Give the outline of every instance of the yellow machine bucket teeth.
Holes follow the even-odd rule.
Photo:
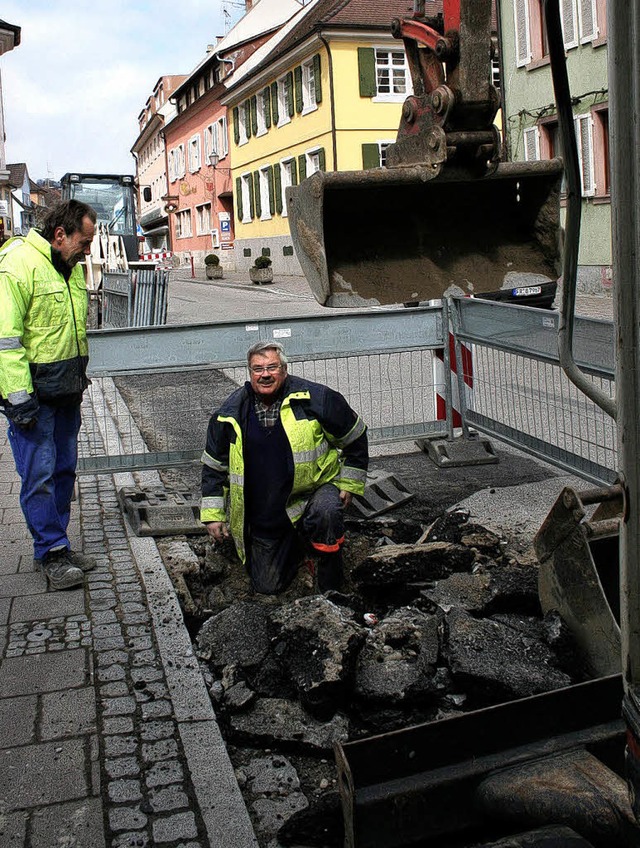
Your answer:
[[[560,189],[563,171],[560,159],[522,163],[502,163],[489,175],[476,178],[445,168],[436,178],[428,167],[419,166],[347,172],[317,172],[286,192],[292,241],[302,268],[317,302],[334,308],[392,304],[440,298],[454,284],[466,294],[528,284],[527,274],[555,281],[560,273]]]

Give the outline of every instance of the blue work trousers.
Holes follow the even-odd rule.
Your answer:
[[[344,509],[337,487],[329,483],[321,486],[311,495],[304,513],[296,526],[290,525],[278,537],[266,538],[250,533],[248,549],[247,565],[254,590],[259,593],[274,594],[283,591],[293,580],[307,548],[318,556],[318,584],[320,591],[336,587],[324,584],[329,582],[338,583],[342,573],[341,547],[344,541]],[[333,578],[325,582],[325,575]]]
[[[29,530],[34,540],[34,558],[41,559],[49,550],[63,546],[70,547],[67,531],[70,517],[70,508],[76,476],[77,454],[77,439],[81,421],[79,405],[57,408],[41,403],[36,424],[32,429],[20,428],[10,421],[8,434],[17,471],[21,479],[20,503]]]

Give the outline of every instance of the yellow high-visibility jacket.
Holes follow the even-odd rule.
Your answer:
[[[0,396],[14,406],[27,401],[33,391],[41,401],[80,395],[87,385],[86,370],[88,355],[86,328],[88,297],[82,267],[75,265],[67,282],[52,264],[50,244],[32,228],[26,237],[17,237],[10,240],[0,249]]]
[[[324,483],[331,483],[341,490],[360,495],[364,493],[368,464],[367,427],[341,394],[323,385],[290,375],[286,380],[280,412],[280,418],[292,455],[294,472],[292,486],[286,507],[288,518],[294,524],[301,518],[311,494]],[[210,419],[205,450],[203,454],[202,495],[200,518],[203,523],[227,521],[239,556],[245,562],[245,522],[251,518],[245,515],[244,492],[244,441],[250,405],[253,401],[253,393],[248,383],[233,393]]]

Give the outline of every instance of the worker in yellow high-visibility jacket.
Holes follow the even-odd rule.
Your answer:
[[[246,564],[255,590],[264,593],[280,593],[293,579],[306,550],[317,559],[318,590],[339,589],[342,577],[343,512],[353,496],[364,493],[368,464],[367,427],[341,394],[324,385],[289,375],[284,350],[278,342],[258,342],[247,353],[250,381],[233,393],[211,417],[203,456],[201,520],[216,542],[231,534],[240,559]]]
[[[83,572],[95,566],[95,560],[72,550],[67,533],[77,460],[77,439],[80,426],[80,406],[83,393],[88,384],[86,373],[88,354],[86,323],[88,299],[83,270],[77,264],[90,250],[95,231],[96,213],[86,204],[71,200],[57,204],[48,211],[39,228],[30,230],[27,236],[10,239],[0,250],[0,409],[9,421],[8,435],[21,483],[20,502],[34,545],[34,560],[43,570],[52,589],[66,589],[83,583]]]

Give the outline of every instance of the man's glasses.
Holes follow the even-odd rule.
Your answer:
[[[269,364],[271,365],[261,366],[257,365],[251,366],[249,370],[254,374],[258,375],[263,373],[274,374],[282,368],[281,364]]]

